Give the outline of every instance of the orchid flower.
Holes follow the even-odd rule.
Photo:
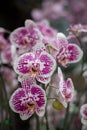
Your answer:
[[[29,81],[24,80],[23,82],[22,80],[22,88],[18,88],[12,95],[9,101],[9,103],[11,108],[15,113],[19,113],[20,117],[22,120],[26,120],[34,114],[35,111],[38,116],[43,116],[45,112],[46,100],[46,95],[44,90],[39,86],[31,82],[30,83],[29,85]]]
[[[75,63],[81,60],[82,56],[83,56],[83,52],[80,48],[80,47],[75,44],[70,43],[69,44],[67,39],[66,36],[62,33],[58,33],[57,36],[57,43],[55,44],[57,44],[55,48],[56,48],[56,58],[57,62],[58,62],[64,67],[68,66],[66,65],[70,63]]]
[[[14,63],[14,69],[17,74],[22,75],[26,75],[33,78],[37,79],[39,82],[44,83],[48,83],[50,80],[50,78],[54,71],[56,67],[56,62],[54,58],[48,53],[44,51],[42,52],[36,51],[35,53],[31,52],[29,53],[25,53],[16,59]]]
[[[67,107],[67,103],[72,101],[74,93],[74,88],[73,83],[71,79],[72,78],[68,78],[65,82],[63,75],[63,74],[60,67],[58,67],[58,74],[59,82],[58,91],[57,92],[59,101],[63,104],[64,107]]]

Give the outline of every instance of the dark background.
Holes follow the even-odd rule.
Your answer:
[[[41,5],[42,1],[43,0],[0,0],[0,27],[4,27],[5,29],[12,30],[20,26],[23,26],[24,24],[25,19],[29,19],[30,17],[32,20],[31,14],[30,14],[32,9],[37,7]]]

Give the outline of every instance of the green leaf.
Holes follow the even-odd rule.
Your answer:
[[[53,103],[52,105],[54,109],[55,108],[57,110],[61,110],[65,107],[59,102],[60,101],[56,99]]]

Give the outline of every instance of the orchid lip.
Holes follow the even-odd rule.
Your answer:
[[[27,106],[29,110],[34,110],[35,108],[35,104],[33,103],[27,103]]]
[[[30,72],[32,76],[30,77],[37,77],[39,74],[38,70],[36,70],[38,69],[34,67],[32,68],[31,68],[29,72]]]

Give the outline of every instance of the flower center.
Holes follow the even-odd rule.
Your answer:
[[[30,69],[30,72],[32,77],[36,77],[39,73],[37,67],[34,67]]]
[[[24,39],[23,41],[23,45],[28,46],[29,46],[29,43],[27,39]]]
[[[67,58],[65,57],[61,59],[60,58],[60,63],[63,65],[67,63]]]
[[[35,108],[35,104],[31,103],[27,103],[27,106],[29,110],[34,110]]]
[[[67,93],[65,96],[66,100],[67,99],[71,97],[71,93]]]
[[[4,46],[1,42],[0,44],[0,49],[3,49],[4,47]]]

